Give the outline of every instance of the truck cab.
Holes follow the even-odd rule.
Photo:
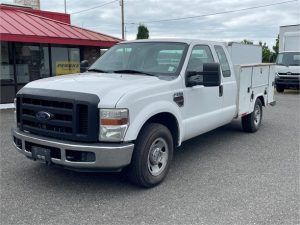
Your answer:
[[[300,24],[295,24],[297,25],[280,26],[279,39],[279,53],[277,57],[275,71],[276,78],[275,79],[275,83],[277,92],[284,92],[285,89],[294,89],[299,90],[300,86]]]
[[[285,88],[286,89],[294,89],[299,90],[300,86],[300,52],[298,51],[288,51],[284,52],[280,52],[278,55],[276,62],[276,73],[275,80],[276,88],[277,92],[283,92]]]

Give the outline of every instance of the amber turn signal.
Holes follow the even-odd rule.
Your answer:
[[[110,126],[119,125],[126,125],[128,122],[128,118],[121,118],[119,119],[101,119],[101,125],[112,125]]]

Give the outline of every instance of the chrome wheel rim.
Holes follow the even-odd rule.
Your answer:
[[[261,110],[259,105],[257,105],[255,106],[254,115],[254,124],[256,127],[260,124],[261,118]]]
[[[155,139],[151,145],[149,150],[147,163],[148,165],[148,169],[151,175],[156,176],[160,175],[165,169],[168,161],[168,157],[169,151],[167,143],[162,137]]]

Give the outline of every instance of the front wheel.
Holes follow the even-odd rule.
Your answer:
[[[253,112],[243,117],[242,118],[242,126],[244,131],[248,132],[252,132],[252,133],[257,131],[261,125],[263,111],[262,108],[262,104],[260,99],[257,99],[255,103]]]
[[[166,176],[168,172],[173,155],[173,141],[172,136],[168,128],[160,124],[150,123],[145,125],[138,137],[133,154],[132,162],[127,171],[130,179],[134,184],[145,187],[152,187],[158,184],[163,181]]]

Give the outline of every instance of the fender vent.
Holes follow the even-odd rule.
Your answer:
[[[175,93],[173,99],[175,103],[176,101],[176,104],[180,107],[184,106],[184,99],[183,92],[177,92],[179,93]]]

